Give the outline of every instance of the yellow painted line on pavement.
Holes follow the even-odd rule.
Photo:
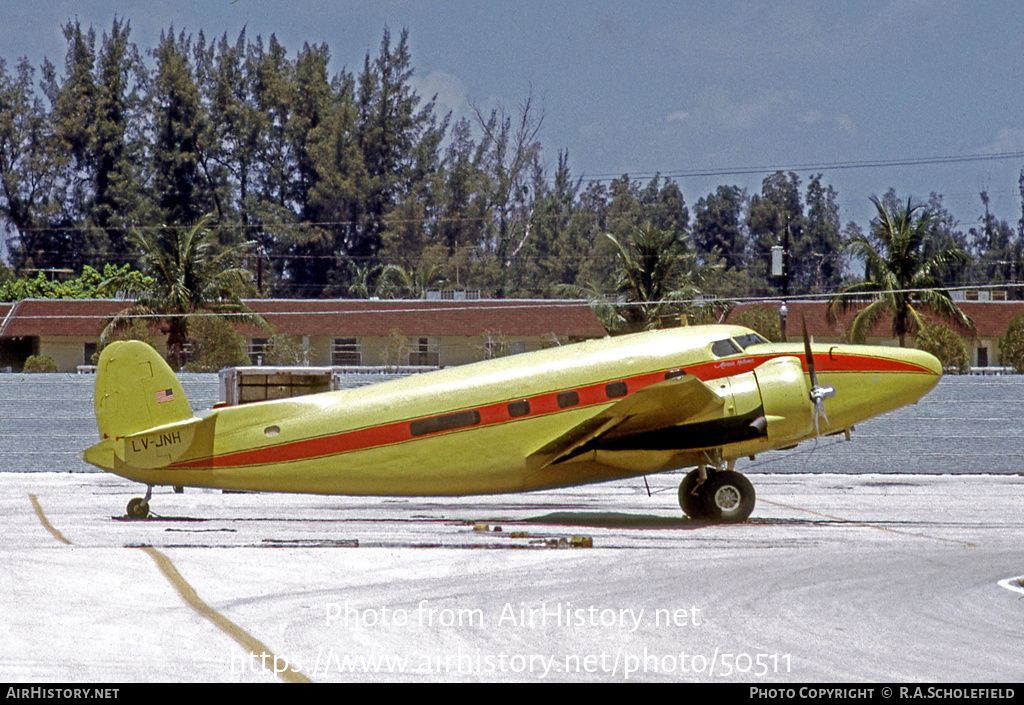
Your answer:
[[[253,657],[262,661],[265,666],[287,682],[311,682],[302,673],[294,669],[284,661],[280,661],[265,645],[211,607],[201,599],[192,587],[181,575],[167,556],[150,546],[141,546],[140,549],[152,557],[161,571],[178,592],[184,601],[197,612],[215,625],[250,652]],[[284,663],[288,667],[279,669],[267,664]]]
[[[151,546],[138,547],[151,557],[159,569],[185,602],[194,610],[216,626],[250,652],[251,656],[262,663],[265,667],[286,682],[310,682],[308,678],[290,666],[286,668],[276,668],[277,663],[287,663],[277,658],[265,645],[203,601],[192,587],[178,571],[168,557]],[[67,545],[75,545],[67,539],[48,520],[36,496],[31,493],[29,496],[40,522],[56,539]]]
[[[34,494],[29,494],[30,500],[39,519],[43,526],[58,540],[67,545],[74,545],[70,541],[63,536],[60,531],[53,527],[46,517],[40,504]]]

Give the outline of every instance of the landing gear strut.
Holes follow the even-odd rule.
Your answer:
[[[149,515],[149,502],[152,492],[152,485],[146,487],[148,488],[144,498],[137,497],[130,500],[127,505],[126,512],[129,519],[146,519]]]
[[[686,515],[693,519],[718,523],[740,523],[748,518],[755,505],[755,494],[753,486],[745,476],[730,469],[716,470],[704,465],[686,474],[679,487],[679,499],[680,505]]]

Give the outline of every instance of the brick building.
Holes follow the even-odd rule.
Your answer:
[[[963,300],[955,302],[974,323],[977,337],[971,338],[964,335],[971,367],[983,368],[1002,366],[999,348],[999,339],[1003,337],[1011,320],[1018,315],[1024,313],[1024,301],[1000,301]],[[788,301],[787,306],[787,336],[790,341],[800,341],[802,321],[806,320],[809,335],[817,342],[842,342],[849,323],[855,314],[851,312],[831,326],[825,318],[826,301]],[[866,339],[866,344],[895,346],[899,344],[891,329],[891,318],[884,317]],[[908,346],[913,344],[912,339],[908,339]]]
[[[493,354],[517,353],[606,335],[605,329],[584,300],[250,300],[245,303],[272,325],[266,332],[247,326],[238,327],[250,346],[250,356],[258,363],[265,342],[271,334],[287,335],[310,350],[310,365],[369,366],[387,364],[443,366],[466,364]],[[110,318],[129,304],[118,300],[29,299],[13,303],[0,303],[0,367],[20,370],[29,354],[52,356],[61,371],[75,371],[79,365],[89,365],[98,347],[100,332]],[[156,336],[158,348],[166,342],[162,336]]]

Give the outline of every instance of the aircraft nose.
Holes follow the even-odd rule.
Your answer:
[[[912,349],[910,350],[905,350],[909,363],[917,366],[921,368],[922,372],[928,372],[939,377],[944,373],[940,361],[934,355],[920,350]]]
[[[915,401],[926,394],[934,388],[943,374],[942,366],[939,360],[932,354],[916,349],[897,348],[890,351],[891,360],[898,365],[902,373],[893,381],[894,387],[901,388],[903,394]]]

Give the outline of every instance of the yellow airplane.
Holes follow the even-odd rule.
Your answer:
[[[689,518],[717,522],[742,522],[750,515],[756,499],[752,484],[734,469],[736,459],[794,445],[822,434],[848,433],[856,423],[916,401],[933,388],[942,374],[938,359],[921,351],[886,347],[810,344],[772,344],[746,327],[710,324],[601,339],[441,370],[354,389],[216,409],[204,417],[195,416],[176,376],[151,346],[137,342],[116,342],[103,350],[96,374],[95,409],[101,441],[83,452],[83,459],[109,472],[148,485],[146,497],[130,500],[127,512],[131,518],[146,518],[153,485],[301,493],[396,496],[465,495],[523,492],[607,481],[692,467],[679,486],[680,505]]]

